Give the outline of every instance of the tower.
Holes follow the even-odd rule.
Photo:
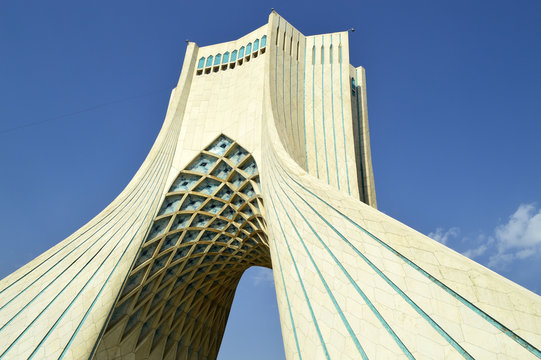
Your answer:
[[[403,357],[436,358],[540,358],[540,297],[531,293],[377,211],[370,155],[364,70],[349,65],[347,32],[305,37],[276,13],[270,15],[268,24],[235,41],[199,48],[192,42],[188,46],[179,83],[173,91],[164,125],[144,164],[123,192],[99,215],[67,239],[0,282],[0,358],[130,358],[203,359],[216,357],[236,285],[245,269],[253,265],[273,267],[287,358],[386,358]]]

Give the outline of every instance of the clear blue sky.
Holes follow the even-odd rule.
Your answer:
[[[83,2],[53,1],[4,1],[0,5],[0,222],[1,234],[0,277],[5,276],[63,239],[92,218],[120,192],[139,167],[152,144],[164,118],[170,90],[176,85],[188,39],[203,46],[237,38],[266,23],[271,6],[306,35],[338,31],[354,27],[350,45],[352,65],[366,67],[368,86],[368,108],[377,195],[380,210],[463,253],[541,295],[541,167],[537,159],[541,153],[539,104],[541,99],[541,1],[328,1],[324,2],[264,1],[101,1]],[[257,350],[259,360],[284,358],[271,273],[256,268],[243,277],[233,308],[220,355],[220,359],[252,359]],[[6,130],[52,118],[57,119],[11,131]]]

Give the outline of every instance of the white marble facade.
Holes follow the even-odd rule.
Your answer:
[[[199,48],[194,42],[188,45],[179,82],[172,95],[163,127],[140,169],[121,194],[89,223],[48,251],[0,281],[0,359],[115,359],[213,359],[218,351],[237,282],[245,269],[254,264],[273,268],[286,357],[290,359],[360,359],[431,358],[528,359],[541,358],[541,298],[377,210],[368,130],[365,71],[349,64],[348,32],[305,36],[273,11],[267,24],[234,41]]]

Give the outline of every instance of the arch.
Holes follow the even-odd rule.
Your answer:
[[[222,55],[219,53],[215,56],[214,65],[219,65],[221,62]]]
[[[230,54],[229,52],[225,52],[223,56],[222,63],[223,64],[227,64],[225,63],[229,62],[229,58]]]
[[[243,147],[221,134],[177,176],[165,197],[135,261],[132,266],[99,346],[97,354],[118,350],[123,353],[133,353],[140,358],[154,358],[158,351],[165,358],[177,358],[198,352],[200,358],[216,358],[237,284],[245,270],[252,266],[272,267],[266,232],[266,225],[260,210],[263,205],[259,190],[259,174],[254,158]]]
[[[198,62],[198,67],[196,68],[200,69],[204,68],[205,58],[206,57],[201,57]]]
[[[212,55],[207,58],[206,67],[212,66],[213,61],[213,57]]]

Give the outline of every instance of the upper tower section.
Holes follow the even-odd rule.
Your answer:
[[[199,150],[193,140],[183,138],[184,134],[200,133],[204,142],[208,142],[221,133],[241,142],[260,163],[263,110],[265,102],[269,102],[272,110],[272,120],[279,133],[282,144],[293,160],[303,169],[327,184],[376,208],[375,190],[372,170],[366,100],[365,72],[362,67],[356,68],[349,64],[348,31],[311,36],[305,36],[273,10],[267,24],[236,40],[198,48],[195,43],[190,43],[187,53],[191,56],[189,69],[182,69],[189,73],[189,95],[184,114],[181,140],[193,144],[193,154],[180,155],[175,167],[179,170]]]

